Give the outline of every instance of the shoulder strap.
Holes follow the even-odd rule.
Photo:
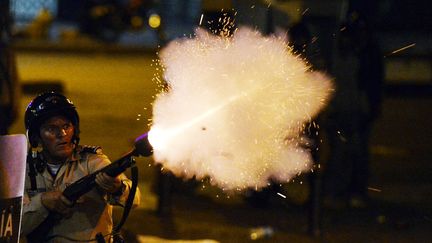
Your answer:
[[[34,152],[30,149],[27,156],[27,161],[29,168],[28,175],[30,179],[31,189],[33,191],[37,191],[37,185],[36,178],[37,174],[35,166],[36,161],[34,161],[38,158],[34,158],[33,153]]]
[[[94,154],[98,154],[102,153],[102,148],[101,146],[97,146],[83,145],[80,152],[90,153]]]
[[[113,242],[116,243],[120,242],[124,242],[120,234],[121,227],[122,227],[126,220],[132,207],[136,192],[137,188],[138,180],[138,169],[135,162],[131,168],[131,177],[132,185],[130,189],[126,203],[124,207],[122,217],[119,223],[114,227],[112,232],[114,240]]]

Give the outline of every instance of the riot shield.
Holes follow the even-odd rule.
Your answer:
[[[14,243],[19,241],[19,237],[22,209],[22,205],[24,188],[26,161],[26,151],[27,143],[25,135],[19,134],[21,135],[14,135],[0,136],[0,243]]]

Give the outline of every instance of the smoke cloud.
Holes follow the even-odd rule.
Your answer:
[[[160,60],[164,70],[164,78],[168,84],[168,90],[159,94],[153,105],[153,118],[149,138],[154,148],[154,159],[175,174],[190,178],[194,176],[198,179],[209,177],[212,183],[227,190],[257,189],[267,186],[269,179],[284,182],[289,180],[300,173],[310,169],[311,163],[311,153],[303,146],[309,142],[302,134],[305,124],[311,120],[327,102],[332,89],[331,81],[323,74],[311,71],[306,62],[293,54],[285,41],[274,36],[266,37],[255,31],[242,27],[231,38],[216,36],[197,28],[194,38],[185,38],[173,41],[160,53]]]

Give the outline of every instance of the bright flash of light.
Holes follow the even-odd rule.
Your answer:
[[[247,92],[243,92],[235,96],[230,97],[225,100],[221,101],[217,106],[213,107],[199,115],[194,117],[187,121],[172,128],[162,129],[156,126],[153,126],[149,133],[149,140],[153,147],[159,150],[159,151],[166,150],[169,144],[170,140],[178,136],[183,132],[187,131],[187,129],[192,127],[206,118],[214,114],[223,108],[227,105],[237,100],[240,97],[251,93],[255,90],[250,90]],[[206,130],[206,128],[202,126],[201,130]]]
[[[155,160],[177,175],[199,179],[210,176],[210,182],[228,190],[252,188],[258,189],[267,186],[268,180],[287,181],[302,172],[310,169],[311,155],[304,147],[308,140],[301,135],[306,123],[310,121],[328,101],[332,88],[331,82],[325,75],[311,71],[306,63],[291,52],[286,42],[276,37],[264,37],[258,32],[245,28],[239,28],[233,37],[215,36],[201,29],[197,30],[194,38],[185,38],[174,41],[161,51],[160,56],[164,71],[164,77],[169,87],[168,91],[158,95],[153,107],[153,116],[149,139],[154,149]]]

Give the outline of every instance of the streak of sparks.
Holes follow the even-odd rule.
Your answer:
[[[200,21],[199,22],[199,26],[201,26],[203,20],[204,14],[201,14]]]
[[[154,127],[150,130],[149,135],[149,139],[154,148],[158,148],[161,149],[165,147],[168,140],[174,138],[180,134],[184,131],[198,123],[208,117],[214,114],[228,105],[234,102],[238,99],[246,96],[250,93],[256,91],[256,89],[250,89],[249,91],[243,92],[240,94],[234,95],[230,97],[226,100],[218,105],[208,110],[196,117],[191,120],[171,129],[164,129],[164,131],[158,127]],[[272,85],[271,83],[264,87],[265,89]]]
[[[277,195],[278,195],[283,198],[284,198],[285,200],[286,196],[278,192]]]
[[[302,16],[307,12],[309,11],[309,8],[307,8],[302,12]]]
[[[231,103],[241,96],[239,95],[228,98],[230,99],[219,105],[208,110],[202,114],[189,121],[182,124],[172,129],[165,129],[165,131],[154,127],[152,128],[149,134],[149,138],[152,145],[156,148],[163,148],[166,142],[170,139],[177,136],[182,132],[196,124],[206,118],[220,110],[227,105]]]
[[[368,190],[377,192],[381,192],[382,190],[375,188],[371,187],[368,187]]]
[[[311,43],[313,43],[317,41],[318,39],[318,37],[313,37],[311,41]]]
[[[402,51],[415,46],[416,44],[417,43],[412,43],[414,44],[411,44],[396,50],[390,53],[393,54],[394,54]]]

